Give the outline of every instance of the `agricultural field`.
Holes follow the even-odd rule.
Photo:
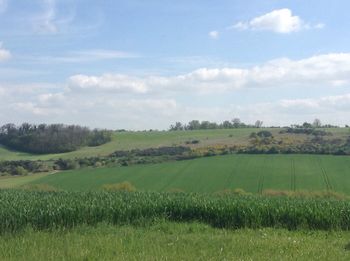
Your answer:
[[[270,189],[281,190],[311,190],[315,191],[330,190],[350,195],[350,157],[346,156],[314,155],[251,155],[240,154],[232,155],[209,157],[183,161],[169,162],[158,164],[139,165],[123,167],[77,169],[44,176],[30,182],[37,184],[47,184],[60,189],[74,191],[98,190],[105,184],[119,183],[125,181],[132,183],[138,190],[151,191],[164,191],[179,190],[187,192],[213,193],[227,189],[233,189],[240,188],[248,192],[257,193]]]
[[[196,130],[192,131],[170,131],[116,132],[113,134],[112,141],[103,145],[95,147],[84,147],[76,151],[58,154],[49,154],[41,155],[12,151],[0,146],[0,156],[1,160],[46,160],[62,158],[67,158],[101,156],[107,155],[117,150],[125,150],[151,148],[165,146],[185,146],[187,141],[198,140],[199,144],[189,145],[192,147],[204,147],[220,145],[225,145],[229,146],[238,145],[247,145],[249,142],[249,136],[252,132],[256,132],[262,129],[246,128],[239,128],[237,129]],[[284,134],[279,133],[282,128],[265,128],[269,131],[278,139],[285,138],[291,142],[296,143],[304,141],[307,137],[306,135]],[[332,138],[344,138],[349,136],[350,132],[348,128],[333,128],[324,130],[333,133]]]
[[[180,222],[197,222],[207,224],[219,228],[237,229],[242,228],[252,228],[257,229],[266,227],[281,228],[292,230],[302,229],[309,230],[350,230],[350,200],[276,197],[247,196],[227,195],[219,195],[184,193],[142,192],[107,192],[103,191],[87,192],[73,192],[10,190],[0,190],[0,233],[14,233],[23,231],[28,226],[36,230],[43,230],[61,228],[73,228],[79,225],[88,225],[92,226],[102,223],[117,225],[149,225],[160,220]]]

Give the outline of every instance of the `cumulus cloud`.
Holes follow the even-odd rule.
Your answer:
[[[145,93],[149,91],[149,88],[146,81],[135,77],[119,74],[106,74],[101,76],[75,75],[69,78],[69,85],[70,89],[77,90],[88,90],[111,91],[124,92],[141,93]]]
[[[201,68],[188,73],[174,76],[149,76],[143,77],[121,74],[105,74],[100,76],[82,75],[74,75],[70,77],[69,88],[75,90],[93,90],[126,93],[142,94],[163,92],[177,92],[212,93],[232,91],[245,88],[257,88],[276,87],[280,88],[295,87],[328,87],[345,86],[350,84],[350,53],[332,53],[334,54],[319,55],[304,59],[298,60],[291,60],[286,58],[269,61],[263,64],[247,68]]]
[[[210,31],[208,34],[210,38],[214,39],[218,39],[219,37],[220,32],[219,34],[219,32],[214,30],[215,31]]]
[[[254,18],[249,21],[241,21],[232,26],[232,28],[240,30],[259,30],[272,31],[278,33],[288,33],[297,32],[303,29],[311,29],[313,28],[320,29],[324,27],[324,24],[320,23],[313,25],[306,23],[297,15],[293,15],[291,10],[287,8],[275,10],[260,16]]]
[[[2,47],[2,43],[0,41],[0,62],[8,60],[12,57],[11,52],[9,50],[5,49]]]

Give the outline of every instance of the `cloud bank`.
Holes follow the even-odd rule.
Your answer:
[[[0,122],[20,122],[24,119],[36,122],[53,122],[76,123],[93,127],[140,129],[160,128],[165,129],[172,123],[176,121],[186,122],[193,119],[219,121],[239,117],[244,121],[252,123],[259,119],[270,125],[287,125],[317,118],[332,124],[349,124],[350,106],[350,93],[345,90],[343,94],[333,95],[320,95],[313,98],[280,98],[266,102],[258,102],[249,99],[249,93],[262,90],[267,98],[277,92],[281,93],[285,90],[308,89],[316,93],[319,88],[345,88],[350,85],[350,53],[333,53],[331,54],[319,55],[300,60],[280,59],[274,60],[247,68],[240,67],[214,68],[202,68],[183,74],[168,76],[153,75],[143,76],[112,73],[97,75],[76,74],[71,76],[66,82],[61,85],[37,83],[18,85],[10,85],[0,84],[0,98],[7,103],[0,103]],[[243,102],[226,101],[220,104],[213,102],[217,97],[221,99],[228,96],[247,99]]]
[[[81,74],[70,77],[69,84],[69,89],[82,90],[95,90],[121,93],[129,92],[135,94],[141,94],[163,92],[179,92],[212,93],[232,91],[245,88],[270,88],[272,87],[285,88],[296,86],[301,87],[315,88],[319,86],[342,86],[350,84],[350,53],[330,53],[332,54],[319,55],[304,59],[298,60],[292,60],[285,58],[269,61],[263,64],[254,66],[249,68],[201,68],[188,73],[179,75],[166,77],[162,76],[153,76],[141,77],[122,74],[104,74],[100,76],[88,75]]]

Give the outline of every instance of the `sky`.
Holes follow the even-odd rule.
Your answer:
[[[78,124],[95,128],[142,130],[147,129],[166,129],[176,121],[187,122],[194,119],[220,122],[237,118],[248,124],[262,119],[265,126],[277,125],[284,126],[319,119],[324,123],[340,125],[350,124],[350,21],[348,13],[350,1],[344,0],[331,1],[327,0],[216,0],[123,0],[0,0],[0,125],[11,122],[17,124],[24,122]]]

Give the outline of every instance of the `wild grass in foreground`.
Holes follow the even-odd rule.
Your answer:
[[[37,229],[71,228],[80,225],[95,225],[102,222],[115,225],[144,224],[149,224],[157,220],[164,220],[182,222],[199,222],[221,228],[257,228],[268,227],[293,229],[326,230],[350,230],[350,201],[344,200],[275,197],[220,195],[181,193],[133,192],[107,192],[103,191],[89,192],[45,192],[17,190],[0,190],[0,229],[1,233],[19,231],[28,226]]]
[[[194,223],[182,223],[158,222],[151,226],[114,226],[103,224],[93,227],[84,225],[71,230],[36,231],[29,228],[18,234],[7,234],[0,236],[0,260],[7,260],[126,260],[350,260],[349,246],[350,238],[349,232],[339,231],[335,232],[315,231],[289,231],[281,229],[242,229],[236,230],[216,229],[204,224]]]

